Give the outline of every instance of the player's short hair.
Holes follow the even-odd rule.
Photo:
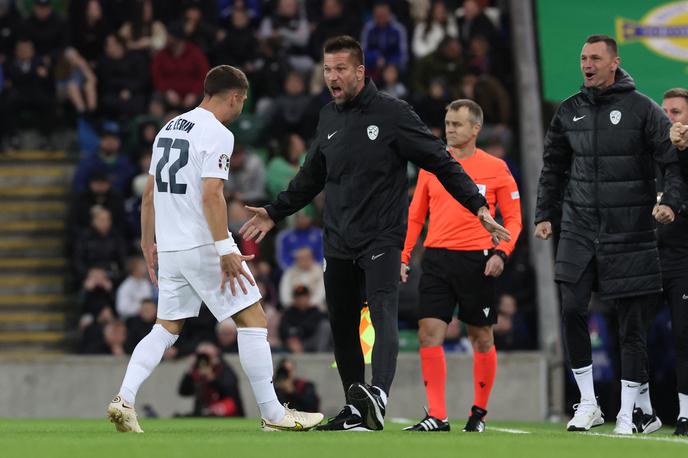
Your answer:
[[[585,43],[588,44],[592,44],[602,42],[606,44],[608,50],[612,55],[614,57],[618,56],[618,48],[616,40],[610,36],[602,34],[594,34],[596,35],[591,35],[587,37]]]
[[[248,91],[249,83],[245,73],[239,69],[229,65],[220,65],[211,69],[206,75],[204,83],[204,94],[209,97],[217,95],[221,93],[233,90],[244,91]]]
[[[363,51],[359,42],[350,36],[345,35],[330,38],[324,43],[323,48],[324,53],[334,53],[344,51],[350,52],[356,66],[363,65]]]
[[[458,111],[464,107],[468,110],[469,116],[470,121],[474,124],[478,124],[483,125],[483,111],[479,104],[472,100],[468,99],[459,99],[452,101],[449,105],[445,106],[447,111]]]
[[[663,95],[664,100],[665,99],[672,98],[683,98],[688,104],[688,89],[684,88],[674,88],[667,90]]]

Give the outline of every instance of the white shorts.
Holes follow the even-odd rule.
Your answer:
[[[177,320],[199,316],[201,302],[205,304],[218,321],[222,321],[259,301],[261,297],[258,287],[250,284],[246,279],[241,277],[249,294],[244,294],[239,285],[235,283],[237,294],[233,297],[229,284],[226,282],[224,293],[220,290],[221,278],[220,258],[213,244],[180,251],[158,252],[158,276],[159,296],[157,317],[164,320]],[[243,268],[253,278],[247,264],[243,262]]]

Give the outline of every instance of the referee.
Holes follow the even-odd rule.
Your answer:
[[[262,208],[249,208],[255,215],[239,231],[245,238],[261,240],[276,222],[302,208],[325,189],[324,241],[326,297],[333,336],[335,357],[348,404],[322,430],[379,430],[383,428],[386,403],[395,372],[398,349],[398,291],[401,251],[406,231],[407,207],[407,161],[411,162],[435,174],[452,196],[475,215],[496,241],[509,238],[509,232],[493,220],[484,198],[473,181],[448,154],[443,143],[432,135],[408,104],[378,91],[373,82],[366,78],[361,45],[349,36],[330,38],[324,45],[324,78],[334,100],[321,110],[316,135],[301,170],[273,203]],[[359,339],[360,308],[364,300],[368,301],[372,321],[376,334],[372,362],[372,387],[365,384],[363,359]]]
[[[401,280],[406,283],[410,256],[429,213],[430,217],[422,264],[422,276],[420,281],[419,332],[421,367],[429,408],[426,417],[418,423],[405,429],[411,431],[450,431],[445,402],[446,366],[443,345],[448,325],[458,304],[458,318],[467,325],[468,336],[473,348],[474,403],[464,432],[482,432],[490,393],[496,376],[497,360],[492,326],[497,322],[494,279],[502,274],[507,256],[512,252],[522,227],[519,190],[505,162],[476,147],[476,140],[483,123],[483,112],[480,106],[472,100],[460,99],[448,105],[445,120],[445,131],[450,153],[476,183],[488,202],[493,213],[498,205],[506,227],[512,235],[512,241],[500,243],[494,250],[490,235],[468,211],[457,203],[431,173],[421,170],[409,210],[408,229],[402,255]]]

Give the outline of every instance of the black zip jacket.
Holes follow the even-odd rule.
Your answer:
[[[472,180],[449,154],[444,143],[434,137],[408,104],[387,94],[378,91],[373,82],[366,78],[366,85],[353,100],[341,106],[331,102],[321,110],[316,135],[303,165],[288,187],[266,209],[272,220],[277,221],[297,211],[309,203],[320,191],[325,190],[324,237],[325,256],[344,259],[356,259],[371,250],[386,247],[402,248],[406,232],[408,205],[407,160],[435,174],[451,195],[474,214],[487,203]]]

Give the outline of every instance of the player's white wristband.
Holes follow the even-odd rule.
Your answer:
[[[223,240],[214,242],[217,251],[219,256],[223,256],[233,252],[234,245],[235,245],[233,240],[229,238]]]

